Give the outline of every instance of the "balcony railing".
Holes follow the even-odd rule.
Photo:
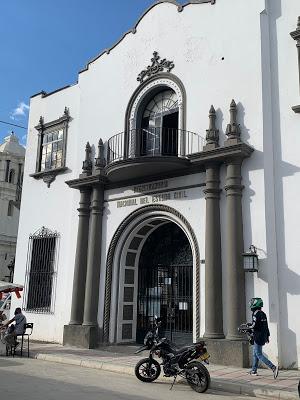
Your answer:
[[[142,129],[136,129],[132,130],[127,134],[123,132],[115,135],[108,140],[107,153],[107,164],[127,159],[141,157],[161,157],[165,156],[184,157],[203,151],[204,141],[206,140],[196,133],[184,130],[172,128],[154,128]]]

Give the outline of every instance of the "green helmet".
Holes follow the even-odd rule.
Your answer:
[[[260,298],[253,298],[249,301],[249,305],[251,310],[255,310],[255,309],[263,307],[263,300]]]

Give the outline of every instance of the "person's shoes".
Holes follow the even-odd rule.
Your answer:
[[[278,376],[279,369],[278,366],[274,366],[272,369],[274,378],[275,380]]]
[[[258,375],[257,371],[250,370],[249,373],[250,375],[254,376],[258,376]]]

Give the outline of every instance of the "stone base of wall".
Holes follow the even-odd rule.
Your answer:
[[[99,327],[92,326],[72,325],[65,325],[64,328],[63,341],[63,345],[66,345],[90,349],[97,348],[100,338],[100,331]]]
[[[240,340],[214,339],[203,338],[203,339],[207,345],[207,350],[211,356],[209,360],[211,363],[216,364],[230,366],[242,367],[242,368],[250,366],[249,350],[250,346],[248,341]]]

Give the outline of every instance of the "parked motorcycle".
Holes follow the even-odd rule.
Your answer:
[[[163,369],[164,376],[169,377],[174,377],[170,390],[172,389],[178,376],[186,379],[191,388],[197,392],[202,393],[208,389],[210,382],[210,375],[208,370],[203,364],[203,362],[208,363],[209,354],[205,346],[205,343],[201,341],[197,343],[187,346],[178,349],[175,344],[166,338],[160,338],[158,332],[161,321],[155,317],[154,328],[147,333],[144,339],[144,345],[134,353],[137,354],[145,350],[149,350],[149,357],[140,360],[135,367],[135,374],[138,379],[143,382],[153,382],[161,375],[161,365]],[[160,364],[154,357],[156,356],[161,359]]]

